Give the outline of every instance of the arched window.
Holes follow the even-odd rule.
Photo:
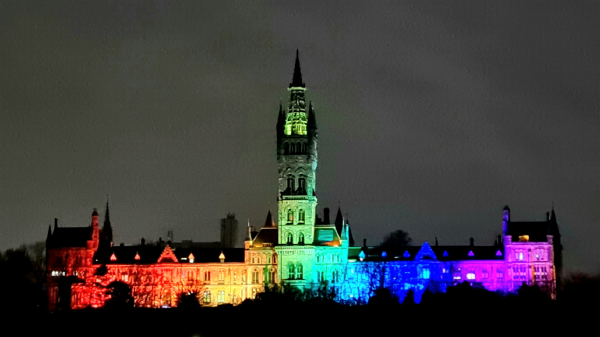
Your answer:
[[[273,283],[277,283],[276,274],[276,270],[272,269],[270,272],[270,281]]]
[[[303,266],[299,261],[296,266],[296,279],[303,279]]]
[[[323,282],[324,280],[324,272],[322,271],[318,271],[317,274],[317,281],[319,282]]]
[[[273,264],[277,264],[277,255],[275,254],[273,254]]]
[[[267,264],[271,264],[271,256],[269,255],[267,255]]]
[[[294,214],[292,209],[289,209],[288,212],[288,222],[293,222]]]
[[[223,270],[219,270],[218,276],[218,280],[219,282],[223,282],[224,280],[225,275],[225,271]]]
[[[304,223],[305,221],[305,211],[303,209],[299,209],[298,214],[298,222],[300,223]]]
[[[292,143],[290,145],[290,153],[293,154],[294,154],[296,150],[295,145],[296,144]]]
[[[290,193],[295,191],[295,186],[294,177],[290,175],[287,179],[287,186],[290,191]]]
[[[293,244],[293,235],[292,233],[288,233],[287,236],[287,244],[289,244],[289,245]]]
[[[298,234],[298,244],[304,244],[304,235],[302,232]]]
[[[211,281],[211,272],[207,270],[205,270],[204,273],[204,281],[209,282]]]
[[[259,282],[259,274],[257,269],[254,269],[252,272],[252,283],[254,284],[258,284]]]
[[[290,262],[289,264],[288,262],[288,279],[294,279],[295,277],[295,269],[294,264]]]
[[[285,142],[287,143],[284,143],[284,154],[289,154],[289,143]]]
[[[304,192],[306,188],[305,180],[306,182],[305,178],[301,177],[303,178],[299,178],[299,191],[300,191]]]
[[[210,291],[204,291],[203,296],[203,301],[205,304],[209,304],[211,301],[211,296]]]

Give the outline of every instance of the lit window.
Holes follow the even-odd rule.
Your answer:
[[[259,274],[257,269],[254,269],[252,272],[252,283],[254,284],[258,284],[259,282]]]
[[[518,258],[521,262],[523,259],[523,254],[521,251],[519,254],[519,258]]]
[[[296,279],[303,279],[303,265],[299,262],[298,261],[296,268],[297,268],[296,273]]]
[[[426,268],[423,268],[421,274],[421,278],[425,279],[429,279],[430,277],[430,270]]]
[[[475,274],[474,272],[471,272],[467,273],[467,279],[472,280],[476,279],[475,278]]]
[[[294,279],[295,277],[295,268],[294,264],[290,262],[288,265],[288,279]]]
[[[293,235],[292,233],[288,233],[287,236],[287,244],[291,244],[289,245],[293,244]]]
[[[298,222],[300,223],[304,223],[305,221],[305,211],[302,209],[300,209],[299,212]],[[302,179],[300,179],[301,183],[301,189],[304,180]]]
[[[218,296],[218,303],[224,303],[225,301],[225,295],[224,291],[219,291]]]
[[[203,294],[203,300],[205,304],[209,304],[211,301],[211,296],[209,291],[205,291]]]

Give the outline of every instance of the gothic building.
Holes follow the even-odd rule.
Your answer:
[[[339,209],[335,221],[331,223],[327,208],[322,219],[317,216],[316,172],[318,160],[318,137],[315,106],[306,100],[306,87],[302,79],[299,58],[297,53],[292,81],[288,89],[290,96],[286,109],[280,105],[277,123],[278,209],[275,217],[269,210],[264,226],[256,232],[249,226],[244,248],[198,247],[191,245],[175,245],[161,240],[155,244],[146,244],[143,239],[138,246],[114,246],[107,202],[104,225],[100,230],[98,213],[95,209],[88,227],[66,228],[56,225],[49,229],[47,240],[49,309],[97,307],[103,306],[108,297],[106,290],[110,282],[121,281],[131,286],[135,306],[144,307],[176,307],[178,295],[196,291],[200,296],[201,304],[211,306],[226,303],[238,304],[245,299],[254,297],[268,286],[282,284],[309,290],[325,285],[335,289],[339,301],[366,302],[377,288],[386,287],[403,299],[411,289],[417,301],[426,289],[444,292],[450,286],[465,282],[482,286],[492,291],[513,292],[524,284],[538,284],[554,297],[557,277],[560,273],[562,248],[554,208],[542,222],[511,222],[508,205],[503,211],[502,234],[492,246],[477,246],[472,238],[468,246],[444,246],[424,244],[387,252],[377,247],[354,247],[351,229]],[[221,239],[233,247],[238,224],[228,217],[222,224],[230,235]]]

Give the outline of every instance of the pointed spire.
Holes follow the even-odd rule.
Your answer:
[[[264,227],[276,227],[276,226],[273,220],[271,211],[269,209],[267,216]]]
[[[103,247],[111,247],[111,243],[113,242],[113,233],[111,224],[110,219],[109,210],[109,206],[108,195],[107,197],[105,215],[103,226],[101,231],[100,240],[100,245]]]
[[[550,221],[552,221],[556,222],[556,216],[554,208],[554,201],[552,204],[552,208],[550,217]]]
[[[47,237],[46,241],[50,240],[50,239],[52,235],[51,225],[49,225],[48,230]]]
[[[335,223],[335,227],[338,232],[339,235],[341,235],[343,229],[344,221],[341,210],[341,207],[338,207],[338,211],[336,215]]]
[[[297,50],[294,71],[292,83],[291,82],[290,87],[305,87],[305,85],[302,81],[301,68],[300,69],[299,52],[297,48]]]

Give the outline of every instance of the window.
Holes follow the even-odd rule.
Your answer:
[[[298,261],[296,268],[297,268],[296,273],[296,279],[303,279],[303,265],[299,262]]]
[[[211,296],[209,291],[205,291],[203,294],[203,301],[205,304],[209,304],[211,301]]]
[[[294,279],[295,277],[295,269],[294,264],[290,262],[288,265],[288,279]]]
[[[488,270],[487,268],[483,268],[482,271],[482,277],[483,279],[487,279],[489,277]]]
[[[211,281],[211,272],[207,270],[205,271],[204,272],[204,281],[209,282]]]
[[[295,190],[294,177],[292,176],[288,176],[287,181],[287,186],[291,193],[292,192]]]
[[[219,291],[218,296],[218,303],[224,303],[225,301],[225,292],[223,291]]]
[[[293,222],[294,216],[293,211],[294,210],[290,209],[288,211],[288,222],[291,222],[289,223]]]
[[[267,255],[267,264],[271,264],[271,256],[269,255]]]
[[[223,282],[224,281],[225,271],[223,270],[219,270],[218,276],[218,280],[219,282]]]
[[[300,223],[304,223],[305,221],[305,211],[302,209],[299,210],[298,222]],[[302,182],[302,179],[301,180]]]
[[[273,256],[273,264],[277,264],[277,256],[275,253]]]
[[[471,271],[467,273],[467,279],[472,280],[474,280],[476,277],[475,273],[472,271]]]
[[[270,280],[272,283],[276,283],[277,281],[276,276],[276,272],[275,270],[271,270],[270,273]]]
[[[299,178],[299,190],[301,191],[305,191],[306,187],[305,186],[305,178]]]
[[[332,283],[340,282],[339,281],[339,272],[336,270],[334,270],[332,274]]]
[[[321,282],[325,281],[324,274],[324,272],[322,271],[318,271],[317,274],[317,281],[319,282]]]
[[[504,277],[503,269],[501,268],[497,268],[496,273],[498,279],[503,279]]]
[[[233,282],[236,282],[237,280],[237,273],[235,270],[233,273]]]
[[[421,278],[424,279],[430,279],[430,270],[427,268],[423,268],[421,271]]]
[[[301,231],[301,233],[299,233],[298,238],[298,243],[300,244],[304,244],[304,235]]]
[[[259,274],[257,269],[254,269],[252,272],[252,283],[254,284],[258,284],[259,282]]]
[[[288,232],[287,237],[287,244],[289,245],[293,244],[293,234]]]

